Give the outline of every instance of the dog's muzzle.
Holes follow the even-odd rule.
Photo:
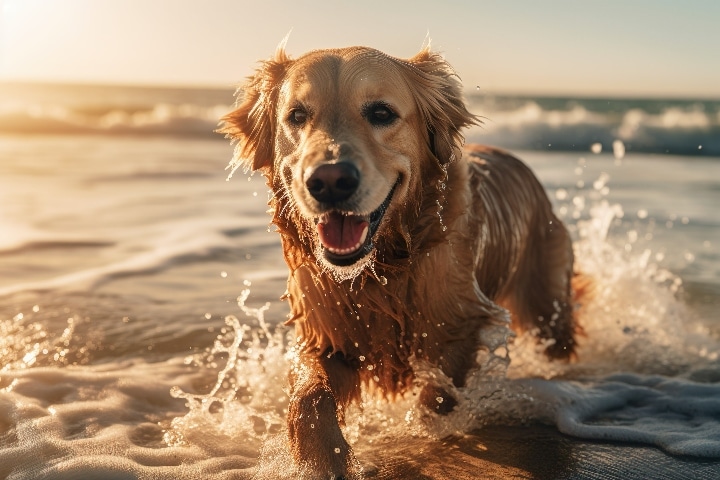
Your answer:
[[[353,164],[345,162],[322,164],[310,173],[305,182],[307,190],[317,201],[330,207],[327,212],[321,215],[317,220],[317,231],[319,240],[322,246],[323,255],[328,262],[337,266],[348,266],[352,265],[371,253],[374,249],[373,238],[392,199],[398,180],[380,206],[368,215],[358,215],[346,210],[332,207],[349,199],[356,191],[360,183],[360,173]]]

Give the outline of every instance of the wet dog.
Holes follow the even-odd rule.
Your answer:
[[[576,328],[572,300],[573,252],[568,232],[554,214],[543,188],[528,167],[506,151],[484,146],[463,146],[462,129],[479,122],[466,108],[457,76],[441,56],[426,48],[410,59],[398,59],[367,47],[313,51],[293,60],[281,48],[239,89],[237,109],[225,116],[220,131],[236,142],[234,166],[263,172],[270,188],[272,220],[278,228],[289,273],[287,294],[298,341],[290,374],[291,396],[287,420],[290,448],[297,463],[311,478],[349,478],[355,469],[352,452],[341,431],[345,406],[358,399],[363,385],[391,399],[414,386],[413,362],[422,361],[438,367],[459,387],[474,364],[479,345],[478,332],[486,326],[507,321],[509,311],[513,330],[533,330],[548,348],[544,351],[550,358],[567,359],[574,354]],[[450,394],[437,385],[425,385],[420,400],[437,413],[448,413],[456,405]]]

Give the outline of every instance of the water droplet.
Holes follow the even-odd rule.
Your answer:
[[[220,275],[222,278],[226,278],[228,275],[226,271],[222,271],[221,270]]]
[[[591,152],[595,154],[598,154],[602,152],[602,144],[598,142],[597,143],[593,143],[590,148]]]
[[[602,193],[610,177],[606,172],[602,172],[599,177],[593,184],[594,189],[601,192]]]
[[[341,449],[338,447],[337,446],[334,450],[335,453],[338,454],[341,452]]]
[[[620,140],[615,140],[612,145],[613,149],[613,154],[616,160],[621,160],[624,158],[626,150],[624,143]]]
[[[381,285],[387,285],[387,281],[386,277],[382,276],[381,275],[378,279]]]
[[[437,397],[436,398],[436,402],[440,404],[442,404],[444,400],[443,397],[439,396]]]
[[[358,357],[361,362],[365,361],[366,357],[362,355],[361,355]]]

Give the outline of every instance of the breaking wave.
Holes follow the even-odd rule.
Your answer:
[[[659,101],[655,102],[625,101],[608,99],[598,106],[596,101],[573,99],[520,99],[497,101],[490,99],[474,99],[473,108],[484,116],[484,124],[467,135],[469,141],[502,145],[510,149],[565,151],[588,151],[591,147],[609,149],[618,140],[623,142],[628,152],[656,153],[660,154],[720,156],[720,102],[684,101],[671,102]]]
[[[609,149],[614,141],[623,141],[628,152],[688,155],[720,156],[720,100],[560,98],[482,95],[474,94],[467,97],[471,110],[484,118],[483,125],[467,133],[468,141],[502,145],[507,148],[527,150],[586,151],[594,145]],[[0,134],[65,134],[154,135],[223,138],[214,132],[221,117],[232,109],[234,98],[232,89],[170,89],[133,87],[12,85],[0,94]]]

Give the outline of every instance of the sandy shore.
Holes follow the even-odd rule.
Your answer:
[[[373,448],[374,452],[384,451],[382,458],[368,458],[375,466],[366,467],[369,479],[416,480],[525,479],[589,479],[608,480],[612,479],[673,480],[716,480],[720,478],[720,461],[712,461],[673,457],[653,447],[624,444],[583,441],[566,436],[549,427],[534,426],[530,427],[488,427],[461,438],[454,438],[432,444],[424,440],[414,444],[390,444]]]

